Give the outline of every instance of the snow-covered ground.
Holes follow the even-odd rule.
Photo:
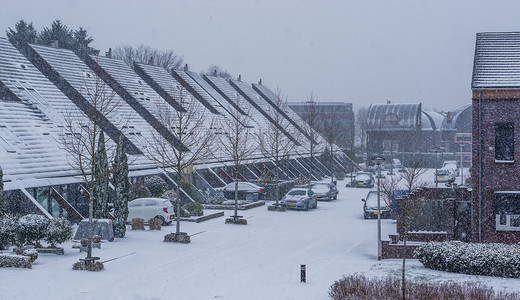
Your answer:
[[[73,271],[71,266],[86,254],[71,248],[72,243],[64,243],[65,255],[41,254],[31,269],[0,269],[0,298],[5,299],[328,299],[328,287],[347,273],[363,273],[369,276],[400,276],[401,261],[397,259],[377,261],[377,220],[363,220],[361,197],[366,197],[367,189],[345,188],[345,181],[340,181],[338,200],[330,202],[319,202],[318,209],[307,211],[270,212],[264,206],[240,212],[248,221],[248,226],[224,224],[224,217],[198,223],[182,222],[181,230],[193,235],[188,245],[164,243],[163,236],[175,230],[174,226],[163,227],[161,231],[127,231],[126,238],[102,244],[102,249],[94,249],[94,256],[99,256],[103,261],[122,257],[105,263],[105,270],[99,272]],[[408,260],[408,275],[415,280],[451,280],[455,281],[476,280],[492,286],[497,290],[520,291],[520,280],[453,274],[425,269],[417,260]],[[383,238],[387,239],[387,234],[395,231],[395,220],[383,220]],[[305,264],[307,269],[307,283],[300,283],[300,264]]]

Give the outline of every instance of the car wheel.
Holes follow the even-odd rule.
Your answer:
[[[368,217],[367,213],[364,213],[364,219],[368,219]]]
[[[163,226],[167,225],[167,224],[164,217],[159,215],[158,215],[154,217],[160,220],[161,220],[161,225]]]
[[[304,208],[305,211],[308,211],[309,209],[309,203],[306,203],[306,204]]]

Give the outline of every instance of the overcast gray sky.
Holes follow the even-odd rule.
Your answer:
[[[102,0],[75,1],[43,0],[1,0],[0,29],[5,30],[21,19],[32,22],[37,30],[50,26],[53,20],[59,19],[70,28],[84,27],[95,40],[91,45],[104,52],[119,45],[147,45],[164,50],[173,49],[183,57],[193,71],[200,71],[215,63],[234,75],[241,74],[244,81],[257,82],[261,77],[264,83],[273,89],[280,88],[290,101],[303,101],[313,92],[322,101],[339,101],[352,102],[355,109],[376,102],[422,102],[424,108],[446,110],[471,101],[470,85],[476,32],[491,31],[519,31],[520,0],[473,0],[469,1],[443,0],[344,1],[268,0],[264,1],[246,0],[180,0],[174,1]]]

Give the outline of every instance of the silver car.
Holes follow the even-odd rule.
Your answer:
[[[334,184],[325,182],[320,182],[312,184],[311,188],[312,190],[316,195],[317,200],[326,200],[328,201],[337,199],[338,190],[336,186]]]
[[[311,208],[317,208],[317,199],[315,193],[311,189],[303,188],[293,188],[282,198],[281,203],[284,206],[289,209],[297,209],[308,210]]]

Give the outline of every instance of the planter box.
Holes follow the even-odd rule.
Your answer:
[[[265,205],[265,201],[257,201],[249,203],[238,205],[238,210],[246,210]],[[206,209],[211,209],[234,210],[235,208],[234,204],[232,205],[227,205],[207,204],[203,204],[203,208]]]
[[[187,218],[185,217],[181,217],[181,221],[195,222],[198,223],[208,220],[224,216],[224,211],[220,212],[197,217],[191,217]]]
[[[55,247],[57,248],[35,248],[35,250],[39,253],[44,253],[60,255],[64,255],[64,249],[59,247]]]

